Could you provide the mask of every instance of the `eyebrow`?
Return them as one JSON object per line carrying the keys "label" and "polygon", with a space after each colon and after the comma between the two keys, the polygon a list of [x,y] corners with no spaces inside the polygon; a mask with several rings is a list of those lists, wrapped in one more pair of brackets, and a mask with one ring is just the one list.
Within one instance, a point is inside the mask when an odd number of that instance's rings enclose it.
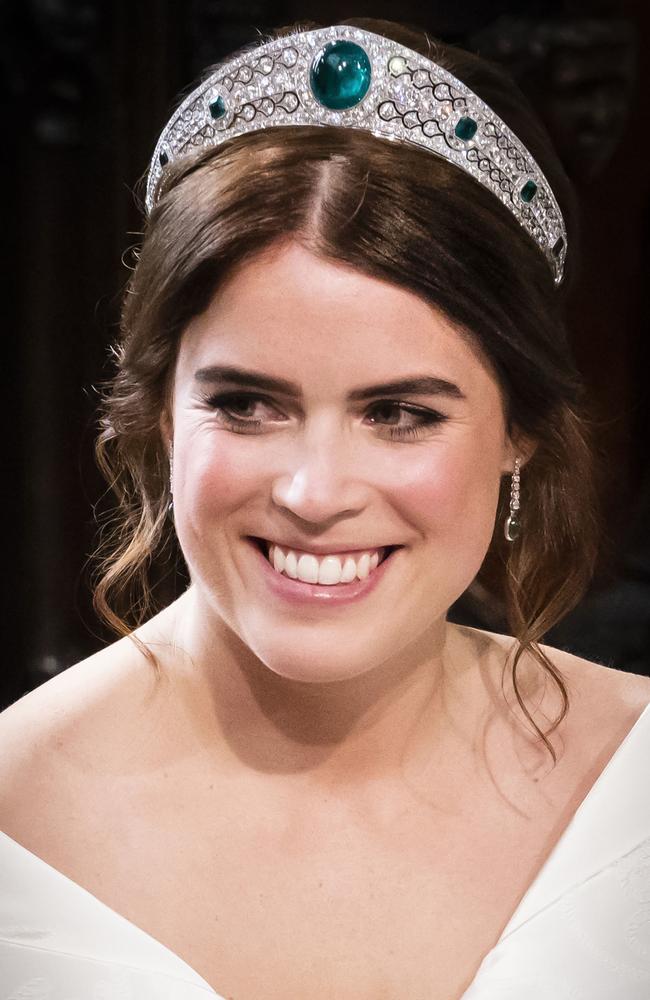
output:
{"label": "eyebrow", "polygon": [[[362,401],[378,396],[399,394],[420,395],[441,395],[456,399],[463,400],[467,397],[456,384],[438,376],[426,375],[413,375],[395,381],[362,387],[354,388],[348,395],[349,401]],[[251,387],[278,393],[295,398],[300,398],[302,394],[299,385],[284,379],[267,375],[259,372],[247,370],[234,366],[207,366],[197,370],[194,376],[195,380],[202,383],[225,383]]]}

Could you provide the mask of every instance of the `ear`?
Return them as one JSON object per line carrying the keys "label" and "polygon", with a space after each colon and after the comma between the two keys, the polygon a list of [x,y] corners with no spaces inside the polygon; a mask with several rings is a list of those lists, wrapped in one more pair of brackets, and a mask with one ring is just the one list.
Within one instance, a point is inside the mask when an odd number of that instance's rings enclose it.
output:
{"label": "ear", "polygon": [[512,473],[514,469],[515,459],[520,458],[520,469],[523,469],[533,456],[538,446],[536,441],[520,432],[514,431],[511,435],[507,436],[504,446],[504,459],[502,467],[502,473]]}

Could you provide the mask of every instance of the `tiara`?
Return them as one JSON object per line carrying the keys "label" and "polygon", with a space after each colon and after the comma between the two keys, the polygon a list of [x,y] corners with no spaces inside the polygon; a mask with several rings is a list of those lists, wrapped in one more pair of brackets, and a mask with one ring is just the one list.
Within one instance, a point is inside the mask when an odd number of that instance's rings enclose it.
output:
{"label": "tiara", "polygon": [[331,126],[361,129],[383,139],[414,144],[455,164],[496,195],[540,247],[552,268],[556,285],[562,280],[567,247],[567,234],[562,214],[548,181],[533,157],[506,124],[468,87],[436,63],[388,38],[350,26],[333,26],[279,37],[218,65],[217,69],[186,97],[169,120],[156,144],[147,179],[146,208],[149,213],[155,204],[158,183],[167,164],[207,146],[216,146],[237,136],[276,126]]}

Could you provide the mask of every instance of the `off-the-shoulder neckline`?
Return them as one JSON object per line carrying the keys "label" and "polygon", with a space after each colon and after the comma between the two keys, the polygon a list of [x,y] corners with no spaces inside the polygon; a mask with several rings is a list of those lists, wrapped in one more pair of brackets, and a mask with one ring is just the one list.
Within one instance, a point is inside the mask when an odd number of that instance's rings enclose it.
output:
{"label": "off-the-shoulder neckline", "polygon": [[[600,791],[614,768],[640,731],[644,722],[650,720],[650,702],[643,710],[617,748],[573,814],[545,861],[516,906],[497,943],[484,957],[483,962],[495,949],[515,923],[520,912],[529,899],[531,894],[538,886],[556,855],[561,850],[569,832],[573,830],[591,801]],[[50,871],[76,892],[85,894],[108,915],[126,925],[143,940],[155,945],[178,963],[179,970],[185,973],[195,985],[203,987],[217,1000],[224,1000],[221,994],[180,956],[149,933],[103,902],[92,893],[39,857],[1,830],[0,836]]]}

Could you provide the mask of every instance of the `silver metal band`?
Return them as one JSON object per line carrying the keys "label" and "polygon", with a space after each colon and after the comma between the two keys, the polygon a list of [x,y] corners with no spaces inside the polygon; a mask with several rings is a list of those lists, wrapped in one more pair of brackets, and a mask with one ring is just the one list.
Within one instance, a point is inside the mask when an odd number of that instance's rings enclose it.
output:
{"label": "silver metal band", "polygon": [[549,184],[535,160],[506,124],[475,94],[453,75],[422,55],[387,38],[350,26],[335,26],[295,34],[270,41],[237,58],[223,63],[183,101],[163,130],[154,152],[147,181],[146,206],[150,212],[155,202],[157,185],[167,164],[207,146],[216,146],[237,136],[275,126],[328,126],[362,129],[384,139],[414,144],[455,164],[491,191],[509,210],[538,245],[551,266],[556,284],[561,283],[567,249],[567,234],[561,211]]}

